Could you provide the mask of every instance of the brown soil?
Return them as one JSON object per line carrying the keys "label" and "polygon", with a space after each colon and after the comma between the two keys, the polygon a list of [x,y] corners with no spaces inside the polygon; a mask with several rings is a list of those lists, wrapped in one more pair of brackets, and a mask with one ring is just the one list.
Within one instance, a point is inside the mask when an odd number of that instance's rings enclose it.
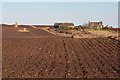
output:
{"label": "brown soil", "polygon": [[20,30],[24,28],[25,27],[17,27],[19,28],[11,27],[3,27],[2,30],[3,33],[2,34],[3,38],[43,38],[56,37],[54,35],[50,34],[49,33],[45,31],[40,29],[36,29],[31,27],[26,27],[27,30],[31,32],[28,32],[24,33],[26,32],[23,33],[18,31]]}
{"label": "brown soil", "polygon": [[112,30],[117,32],[117,30],[120,34],[120,28],[113,28],[109,29]]}
{"label": "brown soil", "polygon": [[14,28],[3,27],[3,32],[2,51],[2,77],[5,78],[22,78],[20,77],[27,78],[85,78],[83,77],[92,78],[96,78],[94,77],[101,78],[117,78],[119,70],[118,67],[120,61],[118,61],[118,51],[119,47],[118,42],[119,41],[111,39],[107,38],[91,38],[93,39],[87,38],[82,39],[62,38],[58,38],[58,36],[55,36],[48,33],[42,30],[35,29],[31,28],[27,28],[32,32],[28,33],[22,33],[16,32],[17,28],[12,29]]}

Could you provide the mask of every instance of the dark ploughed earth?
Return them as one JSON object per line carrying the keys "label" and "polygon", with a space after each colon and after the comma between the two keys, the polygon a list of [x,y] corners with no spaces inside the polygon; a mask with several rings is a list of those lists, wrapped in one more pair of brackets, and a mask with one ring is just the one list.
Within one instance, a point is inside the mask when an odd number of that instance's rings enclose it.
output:
{"label": "dark ploughed earth", "polygon": [[78,39],[66,38],[58,36],[53,35],[47,32],[40,29],[36,29],[29,27],[26,28],[31,32],[27,33],[23,33],[16,31],[18,30],[22,28],[23,27],[18,28],[8,27],[3,27],[3,31],[2,52],[2,77],[5,78],[55,78],[86,78],[84,77],[91,78],[117,78],[119,70],[118,67],[120,61],[118,61],[118,50],[119,48],[118,41],[113,39],[105,38],[95,38],[89,39],[91,38]]}
{"label": "dark ploughed earth", "polygon": [[49,33],[45,31],[40,29],[36,29],[31,27],[26,27],[28,31],[29,30],[31,32],[19,32],[17,31],[24,28],[22,27],[15,28],[13,27],[3,27],[2,29],[3,33],[2,37],[3,35],[3,38],[7,39],[5,38],[18,38],[16,39],[20,38],[24,39],[22,38],[43,38],[56,37],[52,34],[49,34]]}

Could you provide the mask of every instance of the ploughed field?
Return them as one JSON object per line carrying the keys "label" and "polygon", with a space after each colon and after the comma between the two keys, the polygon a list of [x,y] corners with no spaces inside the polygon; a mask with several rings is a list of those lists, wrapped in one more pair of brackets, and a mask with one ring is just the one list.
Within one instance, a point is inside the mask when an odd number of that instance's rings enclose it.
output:
{"label": "ploughed field", "polygon": [[[107,38],[92,38],[94,39],[87,38],[81,39],[63,38],[59,38],[53,35],[55,37],[49,37],[45,38],[41,37],[37,38],[26,38],[28,37],[19,38],[7,37],[4,35],[8,33],[3,31],[3,35],[2,48],[2,77],[5,78],[53,78],[85,78],[83,77],[92,78],[96,78],[94,77],[101,78],[117,78],[119,70],[118,67],[119,66],[118,53],[119,48],[118,41],[116,40],[111,39]],[[51,35],[50,33],[45,32],[46,34]],[[15,35],[18,34],[17,31]]]}
{"label": "ploughed field", "polygon": [[18,32],[18,30],[20,30],[24,28],[25,27],[19,26],[21,27],[15,28],[16,27],[11,27],[3,26],[2,29],[2,34],[3,32],[2,36],[4,39],[11,38],[43,38],[56,37],[52,34],[49,34],[49,33],[45,31],[40,29],[36,29],[29,26],[28,27],[26,26],[25,28],[31,32]]}

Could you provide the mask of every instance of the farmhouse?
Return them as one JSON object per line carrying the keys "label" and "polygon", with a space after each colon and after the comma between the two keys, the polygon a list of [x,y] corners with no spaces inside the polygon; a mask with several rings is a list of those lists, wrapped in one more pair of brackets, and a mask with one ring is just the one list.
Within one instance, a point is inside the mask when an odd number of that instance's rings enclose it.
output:
{"label": "farmhouse", "polygon": [[65,26],[71,27],[74,28],[74,24],[72,23],[54,23],[54,28],[59,28]]}
{"label": "farmhouse", "polygon": [[90,29],[102,29],[103,27],[103,22],[102,21],[100,22],[90,22],[89,20],[88,27]]}

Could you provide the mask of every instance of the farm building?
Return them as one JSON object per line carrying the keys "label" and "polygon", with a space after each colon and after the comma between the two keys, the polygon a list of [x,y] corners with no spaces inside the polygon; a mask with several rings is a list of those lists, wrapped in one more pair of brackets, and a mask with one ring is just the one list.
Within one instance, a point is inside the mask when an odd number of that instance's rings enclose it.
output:
{"label": "farm building", "polygon": [[74,28],[74,24],[72,23],[54,23],[54,28],[59,28],[65,26],[71,27]]}
{"label": "farm building", "polygon": [[86,28],[93,29],[102,29],[103,27],[103,22],[102,21],[100,22],[90,22],[89,20],[88,27]]}

